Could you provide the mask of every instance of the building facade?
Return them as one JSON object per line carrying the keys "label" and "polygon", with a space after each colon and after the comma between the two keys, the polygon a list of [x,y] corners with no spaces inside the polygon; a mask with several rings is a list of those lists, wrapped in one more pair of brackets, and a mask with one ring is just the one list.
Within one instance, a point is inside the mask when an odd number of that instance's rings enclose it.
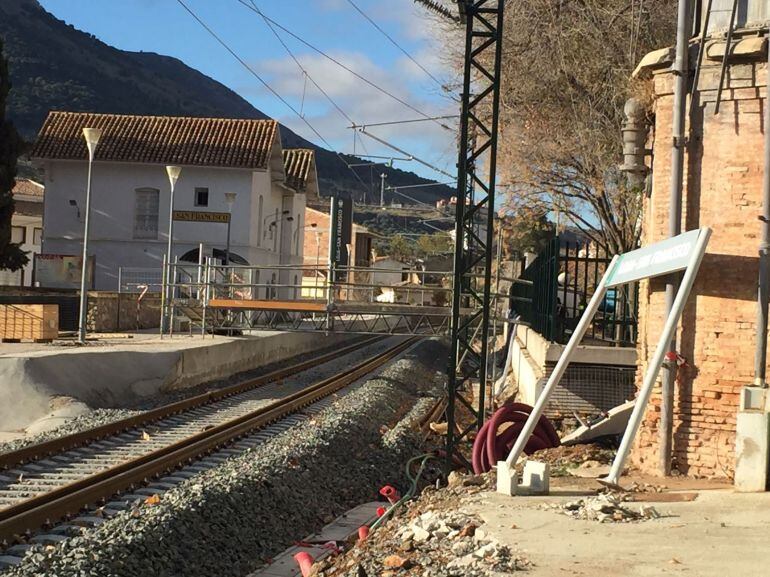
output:
{"label": "building facade", "polygon": [[[737,34],[730,52],[719,114],[715,112],[721,65],[726,50],[723,36],[708,39],[697,90],[688,100],[682,231],[711,226],[712,237],[678,330],[679,366],[676,370],[673,439],[673,468],[689,476],[733,478],[740,449],[736,451],[736,426],[741,390],[753,382],[754,350],[756,339],[758,256],[762,202],[764,131],[763,115],[767,104],[767,40],[753,30]],[[667,49],[648,55],[637,70],[638,77],[649,78],[654,90],[653,159],[651,192],[644,202],[642,245],[648,245],[668,237],[674,75],[670,71],[671,51]],[[665,322],[665,278],[641,282],[639,302],[638,384],[646,370]],[[647,473],[658,471],[661,388],[658,382],[633,452],[634,463]],[[691,51],[691,62],[695,63],[697,44]]]}
{"label": "building facade", "polygon": [[44,186],[32,180],[17,178],[12,192],[15,204],[14,213],[12,219],[11,242],[18,243],[29,259],[28,263],[21,269],[17,271],[0,270],[0,285],[7,286],[32,286],[34,282],[34,259],[41,249],[43,225]]}
{"label": "building facade", "polygon": [[[284,167],[278,124],[275,120],[255,120],[138,116],[61,112],[50,112],[30,156],[43,169],[47,194],[42,249],[43,254],[79,255],[82,251],[87,173],[87,152],[81,129],[88,127],[101,129],[102,135],[95,153],[92,182],[89,251],[95,260],[95,287],[99,290],[117,290],[122,270],[144,270],[160,272],[167,245],[171,204],[170,186],[165,167],[171,164],[182,168],[175,189],[173,211],[188,213],[230,213],[230,222],[174,221],[172,260],[198,263],[201,244],[205,255],[223,262],[229,239],[230,264],[261,266],[301,263],[304,244],[301,240],[306,194],[292,187]],[[258,282],[278,282],[276,270],[271,277]]]}

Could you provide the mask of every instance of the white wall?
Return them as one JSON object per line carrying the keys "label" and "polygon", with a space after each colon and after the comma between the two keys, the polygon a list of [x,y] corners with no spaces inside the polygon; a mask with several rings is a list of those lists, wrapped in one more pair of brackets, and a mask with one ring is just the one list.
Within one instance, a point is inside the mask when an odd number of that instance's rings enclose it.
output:
{"label": "white wall", "polygon": [[[167,247],[170,192],[165,166],[124,163],[95,162],[93,169],[91,220],[89,239],[89,253],[96,256],[96,289],[101,290],[116,290],[119,266],[160,268]],[[224,192],[235,192],[237,196],[232,212],[231,233],[231,252],[238,254],[254,265],[276,265],[280,260],[269,234],[260,241],[258,237],[258,197],[263,196],[263,218],[282,206],[282,190],[271,183],[268,171],[257,171],[184,166],[176,186],[174,210],[228,212]],[[87,163],[80,161],[49,161],[44,164],[46,192],[43,252],[49,254],[79,254],[82,249]],[[225,250],[228,225],[219,223],[196,223],[175,221],[173,256],[180,256],[204,242],[209,255],[212,247]],[[135,193],[136,188],[154,188],[159,190],[158,239],[134,239]],[[208,187],[209,202],[207,207],[195,206],[195,187]],[[70,199],[75,200],[80,210],[80,219],[77,209],[69,204]]]}
{"label": "white wall", "polygon": [[393,259],[388,258],[376,261],[370,267],[378,270],[372,273],[372,284],[384,286],[392,286],[403,281],[403,269],[409,269],[408,265]]}
{"label": "white wall", "polygon": [[14,272],[6,270],[0,270],[0,285],[7,286],[31,286],[32,282],[34,261],[34,255],[40,252],[41,247],[39,243],[34,243],[34,235],[35,229],[43,229],[42,217],[14,214],[12,218],[12,227],[23,227],[25,230],[25,241],[21,245],[21,250],[26,252],[29,259],[28,263],[21,270]]}

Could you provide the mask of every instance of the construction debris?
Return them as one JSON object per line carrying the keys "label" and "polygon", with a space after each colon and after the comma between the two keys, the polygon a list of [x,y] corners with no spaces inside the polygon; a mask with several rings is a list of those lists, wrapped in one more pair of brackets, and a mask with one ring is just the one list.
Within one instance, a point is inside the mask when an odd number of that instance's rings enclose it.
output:
{"label": "construction debris", "polygon": [[651,505],[642,505],[637,512],[623,505],[629,497],[625,493],[607,492],[593,497],[585,498],[563,504],[549,504],[543,508],[556,509],[573,518],[583,520],[616,523],[624,523],[661,518],[661,514]]}
{"label": "construction debris", "polygon": [[510,573],[530,566],[527,560],[493,538],[480,528],[482,524],[479,519],[463,511],[460,502],[462,498],[492,488],[493,479],[490,475],[467,476],[454,473],[450,487],[438,490],[428,486],[418,499],[400,510],[382,526],[371,531],[366,539],[344,555],[315,563],[312,575],[319,577],[393,577],[397,576],[444,577],[488,577]]}

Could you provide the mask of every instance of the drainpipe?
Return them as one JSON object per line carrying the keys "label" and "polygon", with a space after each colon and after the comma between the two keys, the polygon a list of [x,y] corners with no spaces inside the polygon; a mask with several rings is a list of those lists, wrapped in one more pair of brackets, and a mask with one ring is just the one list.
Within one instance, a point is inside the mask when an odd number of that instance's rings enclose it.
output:
{"label": "drainpipe", "polygon": [[[686,142],[685,131],[685,118],[689,68],[688,63],[688,55],[691,13],[689,0],[679,0],[678,6],[677,25],[676,58],[672,69],[675,76],[673,105],[671,179],[669,212],[669,238],[681,234],[683,173]],[[676,333],[673,333],[669,348],[669,352],[674,360],[667,359],[665,370],[662,374],[662,393],[659,438],[660,450],[659,473],[665,477],[671,474],[674,392],[676,364]],[[673,280],[666,285],[665,300],[667,315],[672,311],[677,289],[678,280]]]}
{"label": "drainpipe", "polygon": [[768,300],[770,296],[770,140],[770,111],[770,50],[768,50],[768,60],[764,126],[765,132],[763,195],[761,222],[761,239],[759,247],[759,269],[756,348],[755,357],[755,377],[754,384],[758,387],[767,388],[766,375],[767,349],[768,315]]}

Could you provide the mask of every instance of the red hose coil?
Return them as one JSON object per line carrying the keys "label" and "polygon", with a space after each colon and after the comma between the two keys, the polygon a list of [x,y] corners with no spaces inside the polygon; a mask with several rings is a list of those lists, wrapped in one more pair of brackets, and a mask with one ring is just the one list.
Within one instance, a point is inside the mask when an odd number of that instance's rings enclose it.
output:
{"label": "red hose coil", "polygon": [[[521,403],[507,403],[495,412],[491,418],[483,425],[477,436],[473,446],[472,461],[474,473],[478,474],[490,471],[498,461],[505,460],[516,441],[524,425],[532,410],[531,406]],[[558,447],[560,443],[559,437],[551,422],[543,415],[539,420],[531,436],[524,449],[525,454],[529,455],[541,449]],[[510,425],[499,433],[500,428],[506,424]]]}

